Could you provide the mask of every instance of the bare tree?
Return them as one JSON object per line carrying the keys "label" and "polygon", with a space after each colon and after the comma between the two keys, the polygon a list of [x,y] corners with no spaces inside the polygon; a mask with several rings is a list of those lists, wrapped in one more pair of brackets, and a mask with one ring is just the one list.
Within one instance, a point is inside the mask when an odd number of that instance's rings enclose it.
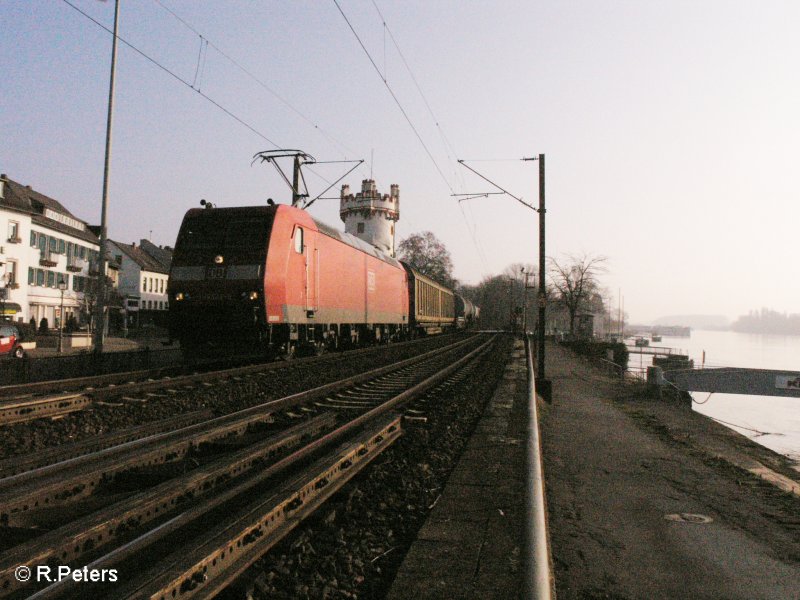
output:
{"label": "bare tree", "polygon": [[398,247],[398,258],[409,264],[422,274],[427,276],[448,287],[453,288],[457,285],[457,280],[452,276],[453,266],[451,255],[442,242],[430,231],[411,235],[400,243]]}
{"label": "bare tree", "polygon": [[[499,329],[522,325],[523,306],[527,297],[527,321],[529,329],[533,327],[537,317],[536,304],[537,290],[533,284],[538,281],[538,277],[528,276],[528,293],[524,290],[525,278],[522,269],[529,273],[537,273],[531,264],[515,263],[510,265],[499,275],[487,276],[478,285],[461,285],[457,291],[481,308],[481,326],[490,329]],[[546,291],[548,299],[553,297],[554,291],[549,284]]]}
{"label": "bare tree", "polygon": [[570,336],[574,335],[575,329],[575,319],[580,310],[595,310],[599,307],[602,311],[602,299],[597,278],[600,273],[605,271],[606,257],[584,254],[578,255],[567,255],[565,259],[560,262],[553,258],[549,258],[550,266],[550,278],[556,290],[557,298],[564,306],[568,312]]}
{"label": "bare tree", "polygon": [[[85,285],[81,301],[82,307],[82,312],[86,315],[89,333],[93,332],[95,325],[95,310],[101,291],[101,283],[99,275],[90,275],[85,281]],[[106,277],[105,285],[106,299],[106,311],[113,306],[119,306],[121,303],[121,297],[113,285],[113,281],[110,277]]]}

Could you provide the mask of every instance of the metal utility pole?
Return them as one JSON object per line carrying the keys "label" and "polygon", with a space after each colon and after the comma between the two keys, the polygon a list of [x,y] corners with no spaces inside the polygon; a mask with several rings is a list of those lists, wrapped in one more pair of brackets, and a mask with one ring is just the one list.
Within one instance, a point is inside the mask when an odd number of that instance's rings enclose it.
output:
{"label": "metal utility pole", "polygon": [[61,299],[60,306],[59,331],[58,347],[57,351],[60,355],[63,351],[63,335],[65,315],[64,312],[64,293],[66,289],[66,280],[60,280],[58,284]]}
{"label": "metal utility pole", "polygon": [[538,299],[537,352],[536,387],[542,397],[550,402],[552,393],[551,382],[545,377],[545,330],[546,308],[546,271],[545,216],[546,212],[545,203],[545,154],[539,154],[538,157],[526,158],[521,159],[525,161],[539,160],[539,206],[535,209],[539,216],[539,286]]}
{"label": "metal utility pole", "polygon": [[[539,205],[538,209],[526,202],[522,198],[515,196],[466,164],[464,160],[458,160],[459,163],[495,187],[499,192],[510,196],[527,207],[539,213],[539,286],[538,301],[537,358],[536,387],[539,394],[549,402],[551,398],[551,382],[545,379],[545,349],[544,345],[545,335],[546,293],[545,220],[545,155],[539,153],[538,157],[522,158],[523,161],[539,161]],[[471,197],[488,196],[487,192],[479,195],[470,194]]]}
{"label": "metal utility pole", "polygon": [[538,209],[539,219],[539,271],[540,275],[539,282],[538,317],[539,323],[537,341],[537,376],[539,380],[545,380],[545,327],[546,305],[546,281],[544,275],[546,271],[545,242],[545,154],[539,154],[539,205]]}
{"label": "metal utility pole", "polygon": [[105,319],[107,287],[106,282],[107,259],[106,254],[107,230],[108,193],[111,147],[113,107],[118,34],[119,0],[115,0],[115,6],[113,36],[109,91],[105,153],[100,235],[99,269],[97,290],[98,296],[95,308],[94,352],[98,357],[102,354],[105,329]]}

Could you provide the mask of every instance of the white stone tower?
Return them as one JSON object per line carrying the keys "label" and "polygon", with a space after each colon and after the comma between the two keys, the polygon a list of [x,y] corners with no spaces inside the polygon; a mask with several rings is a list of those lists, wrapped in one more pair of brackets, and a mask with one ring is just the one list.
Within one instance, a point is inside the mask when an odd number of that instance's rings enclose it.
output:
{"label": "white stone tower", "polygon": [[381,196],[373,179],[362,180],[362,191],[354,196],[350,192],[349,185],[342,185],[340,200],[340,216],[345,225],[345,231],[369,243],[390,256],[395,257],[395,221],[399,220],[399,188],[398,184],[392,184],[390,194]]}

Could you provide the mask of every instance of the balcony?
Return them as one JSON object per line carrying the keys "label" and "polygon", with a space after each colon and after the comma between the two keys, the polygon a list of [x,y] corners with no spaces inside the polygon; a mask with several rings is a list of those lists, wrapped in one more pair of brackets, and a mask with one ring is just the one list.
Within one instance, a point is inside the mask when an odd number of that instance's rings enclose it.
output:
{"label": "balcony", "polygon": [[55,267],[57,264],[57,256],[55,253],[51,253],[49,249],[42,249],[39,261],[40,266]]}
{"label": "balcony", "polygon": [[21,243],[22,241],[23,240],[19,237],[15,236],[13,237],[9,237],[7,240],[8,243],[17,244]]}
{"label": "balcony", "polygon": [[72,272],[81,272],[86,264],[86,260],[75,256],[68,256],[66,270]]}

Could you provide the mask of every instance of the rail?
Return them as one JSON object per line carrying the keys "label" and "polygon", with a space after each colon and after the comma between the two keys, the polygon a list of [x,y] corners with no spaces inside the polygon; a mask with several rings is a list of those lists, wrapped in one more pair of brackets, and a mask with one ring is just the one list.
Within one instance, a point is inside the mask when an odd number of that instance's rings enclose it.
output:
{"label": "rail", "polygon": [[544,492],[544,481],[539,430],[537,398],[533,362],[532,344],[527,334],[525,340],[528,373],[529,409],[529,431],[527,453],[527,469],[528,473],[526,506],[527,512],[526,534],[528,538],[527,545],[526,597],[537,600],[550,600],[553,596],[554,579],[552,574]]}
{"label": "rail", "polygon": [[[350,410],[340,411],[345,422],[333,423],[332,412],[322,406],[329,404],[334,388],[315,395],[328,400],[314,404],[325,411],[305,422],[249,445],[231,443],[232,454],[214,454],[211,461],[120,500],[113,498],[108,507],[92,512],[6,551],[0,564],[0,595],[21,594],[24,586],[11,577],[17,565],[58,559],[76,562],[79,557],[96,557],[88,569],[126,566],[133,576],[114,589],[100,588],[96,596],[118,598],[210,598],[263,554],[391,443],[402,433],[400,406],[439,386],[460,368],[490,350],[495,340],[472,339],[448,346],[457,354],[435,350],[394,365],[396,381],[389,386],[387,366],[373,371],[382,381],[368,385],[378,391],[363,413],[353,418]],[[77,597],[72,580],[68,578],[36,592],[33,598]],[[421,365],[433,357],[437,362],[409,376],[406,366]],[[442,368],[445,353],[450,364]],[[299,474],[294,470],[305,464],[306,468]],[[176,548],[170,537],[182,541]],[[63,464],[52,469],[63,472]]]}

